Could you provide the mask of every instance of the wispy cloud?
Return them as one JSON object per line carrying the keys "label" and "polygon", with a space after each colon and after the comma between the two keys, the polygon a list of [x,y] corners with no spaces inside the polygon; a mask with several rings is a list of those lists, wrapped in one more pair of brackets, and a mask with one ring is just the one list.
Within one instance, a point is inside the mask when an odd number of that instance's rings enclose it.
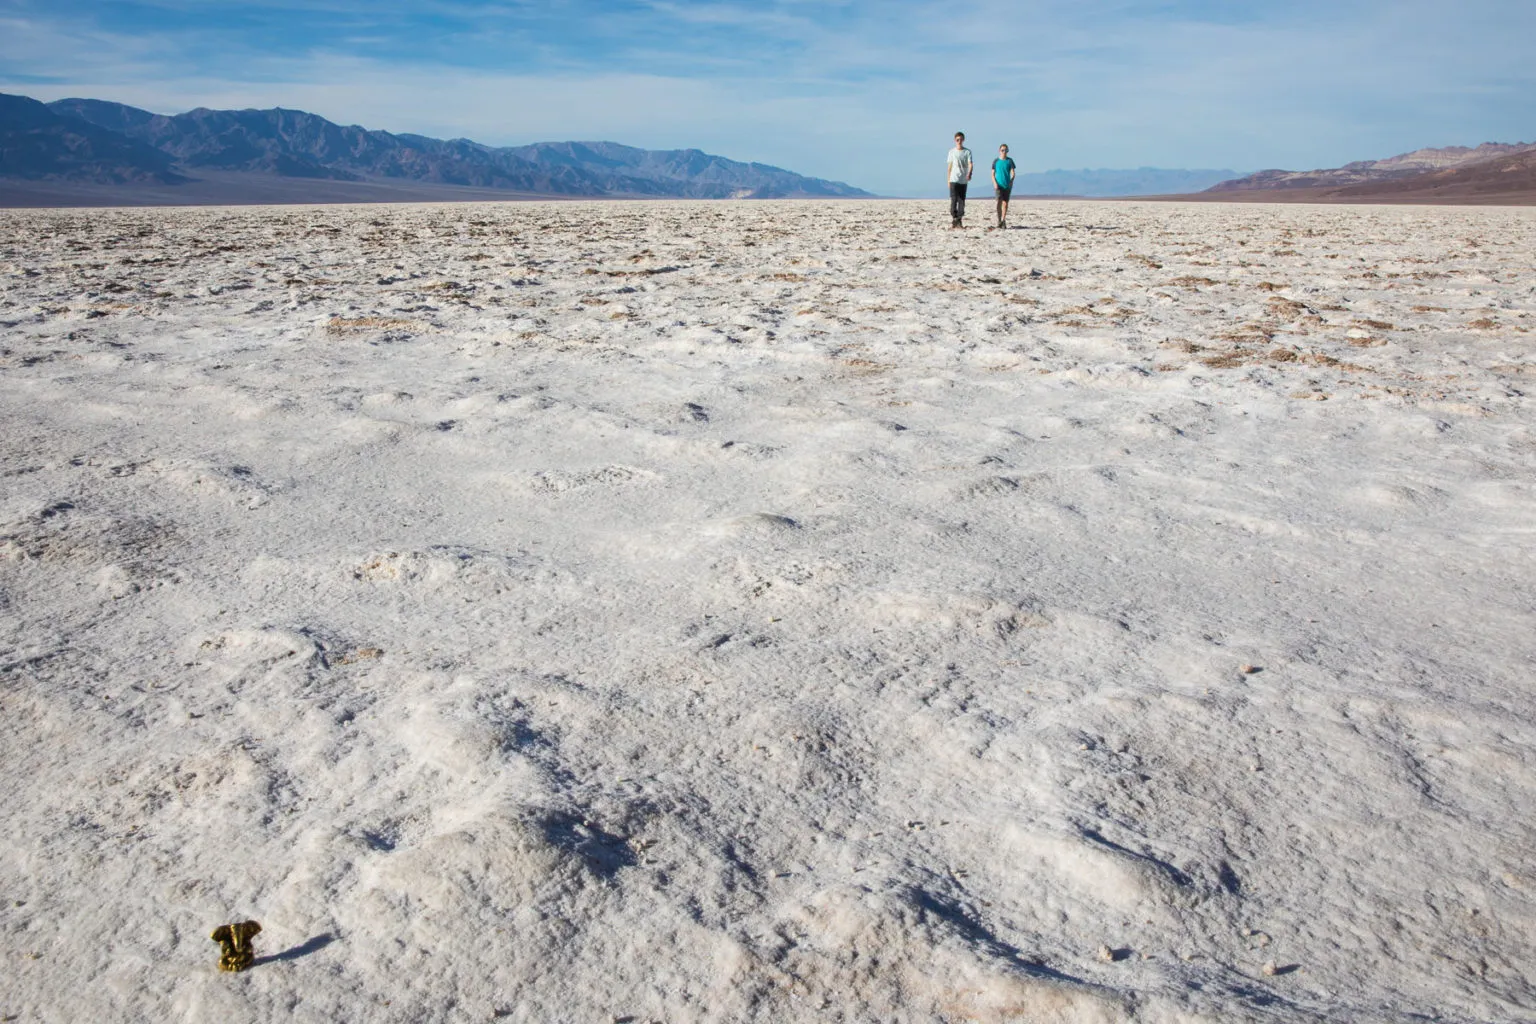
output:
{"label": "wispy cloud", "polygon": [[566,0],[480,3],[469,0],[334,0],[301,4],[277,0],[140,0],[130,3],[0,0],[0,84],[43,98],[91,94],[168,111],[196,106],[293,106],[372,127],[511,143],[546,138],[612,138],[642,146],[697,146],[896,193],[933,192],[948,133],[961,126],[985,149],[1006,137],[1022,166],[1319,166],[1411,148],[1533,134],[1536,80],[1527,51],[1536,28],[1536,6],[1525,0],[1467,0],[1457,7],[1423,0],[1302,0],[1284,5],[1193,0],[967,0],[760,0]]}

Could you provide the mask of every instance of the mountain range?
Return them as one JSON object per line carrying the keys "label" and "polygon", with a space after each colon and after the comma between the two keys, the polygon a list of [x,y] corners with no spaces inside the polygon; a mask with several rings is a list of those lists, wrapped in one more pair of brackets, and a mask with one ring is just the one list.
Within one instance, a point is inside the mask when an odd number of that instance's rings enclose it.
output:
{"label": "mountain range", "polygon": [[1380,160],[1356,161],[1337,168],[1302,171],[1269,170],[1217,184],[1200,194],[1198,198],[1228,201],[1502,203],[1536,203],[1536,143],[1485,143],[1475,147],[1453,147],[1421,149]]}
{"label": "mountain range", "polygon": [[66,99],[45,104],[28,97],[0,94],[0,179],[0,195],[70,192],[85,196],[142,192],[158,201],[181,194],[207,202],[209,192],[236,192],[288,178],[280,190],[284,195],[350,199],[391,187],[405,198],[451,190],[571,197],[771,198],[790,197],[868,197],[872,194],[844,183],[809,177],[765,164],[738,162],[693,149],[652,151],[606,142],[562,142],[498,148],[463,139],[446,140],[339,125],[315,114],[294,110],[215,110],[199,108],[177,115],[162,115],[123,104],[95,99]]}
{"label": "mountain range", "polygon": [[1134,169],[1089,169],[1073,170],[1059,169],[1040,172],[1021,172],[1016,175],[1013,190],[1015,194],[1025,196],[1122,197],[1171,194],[1198,191],[1235,177],[1239,173],[1232,170],[1172,169],[1142,167]]}

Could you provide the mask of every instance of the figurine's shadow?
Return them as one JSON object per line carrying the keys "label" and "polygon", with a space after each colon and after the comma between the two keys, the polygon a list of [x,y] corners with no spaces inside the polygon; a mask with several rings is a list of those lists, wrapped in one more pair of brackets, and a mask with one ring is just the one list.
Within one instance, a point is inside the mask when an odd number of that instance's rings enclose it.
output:
{"label": "figurine's shadow", "polygon": [[253,961],[252,968],[270,963],[296,960],[325,948],[335,940],[335,936],[325,933],[313,937],[300,944],[275,954],[259,957]]}

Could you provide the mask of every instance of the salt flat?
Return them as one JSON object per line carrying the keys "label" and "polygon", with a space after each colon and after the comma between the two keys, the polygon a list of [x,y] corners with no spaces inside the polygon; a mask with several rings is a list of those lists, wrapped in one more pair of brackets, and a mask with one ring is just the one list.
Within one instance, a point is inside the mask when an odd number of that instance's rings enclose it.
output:
{"label": "salt flat", "polygon": [[[7,1020],[584,1021],[1519,1021],[1536,1008],[1536,353],[1536,210],[1016,203],[1010,232],[945,231],[944,203],[542,204],[0,213],[0,1016]],[[220,975],[210,929],[251,916],[263,924],[255,970]]]}

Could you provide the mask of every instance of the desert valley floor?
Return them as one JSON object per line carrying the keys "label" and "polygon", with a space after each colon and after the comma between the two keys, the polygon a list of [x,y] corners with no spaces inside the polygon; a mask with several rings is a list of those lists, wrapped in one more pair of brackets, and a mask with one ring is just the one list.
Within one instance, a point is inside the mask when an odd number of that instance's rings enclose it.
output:
{"label": "desert valley floor", "polygon": [[[0,212],[0,1020],[570,1021],[1515,1022],[1536,1010],[1536,209],[1016,203],[1009,232],[950,231],[941,202],[546,204]],[[248,917],[262,922],[254,970],[220,974],[211,928]]]}

